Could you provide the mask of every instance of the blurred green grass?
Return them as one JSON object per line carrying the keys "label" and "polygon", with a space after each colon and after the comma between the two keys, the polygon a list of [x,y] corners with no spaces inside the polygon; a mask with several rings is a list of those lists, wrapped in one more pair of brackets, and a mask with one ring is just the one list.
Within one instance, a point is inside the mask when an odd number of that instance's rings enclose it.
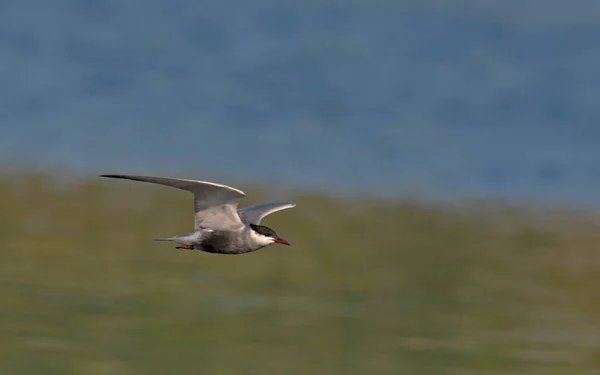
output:
{"label": "blurred green grass", "polygon": [[[0,374],[20,375],[31,374],[276,374],[485,374],[600,374],[600,234],[597,216],[548,209],[533,214],[527,207],[481,203],[456,205],[426,204],[411,200],[392,202],[335,200],[320,195],[296,194],[288,198],[299,203],[295,209],[271,215],[264,221],[294,246],[272,246],[247,255],[229,256],[175,250],[173,244],[153,242],[153,238],[181,233],[192,228],[191,196],[184,192],[137,183],[95,179],[64,187],[44,174],[4,175],[0,180]],[[255,191],[242,204],[250,204],[270,198]]]}

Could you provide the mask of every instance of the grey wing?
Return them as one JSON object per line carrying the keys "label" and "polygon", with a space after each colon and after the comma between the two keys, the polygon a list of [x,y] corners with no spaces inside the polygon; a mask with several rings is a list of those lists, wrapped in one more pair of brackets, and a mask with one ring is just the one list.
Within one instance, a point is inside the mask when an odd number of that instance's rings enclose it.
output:
{"label": "grey wing", "polygon": [[131,175],[100,175],[104,177],[124,179],[153,183],[175,188],[191,192],[194,196],[194,206],[195,230],[202,228],[221,230],[234,230],[242,227],[243,223],[237,213],[237,206],[239,202],[245,195],[242,191],[228,186],[209,182],[175,178]]}
{"label": "grey wing", "polygon": [[242,208],[238,210],[238,214],[242,221],[246,224],[254,224],[258,225],[263,218],[268,215],[277,211],[281,210],[295,207],[297,205],[293,202],[273,202],[271,203],[266,203],[248,206]]}

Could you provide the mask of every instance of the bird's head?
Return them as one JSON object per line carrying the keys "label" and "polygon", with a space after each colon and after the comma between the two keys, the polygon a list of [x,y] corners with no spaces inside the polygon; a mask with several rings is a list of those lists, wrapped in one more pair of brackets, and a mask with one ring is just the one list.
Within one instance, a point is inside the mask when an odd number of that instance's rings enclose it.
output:
{"label": "bird's head", "polygon": [[289,242],[279,237],[274,230],[265,226],[260,225],[250,224],[250,227],[253,231],[257,240],[265,246],[273,243],[277,243],[287,245],[291,245]]}

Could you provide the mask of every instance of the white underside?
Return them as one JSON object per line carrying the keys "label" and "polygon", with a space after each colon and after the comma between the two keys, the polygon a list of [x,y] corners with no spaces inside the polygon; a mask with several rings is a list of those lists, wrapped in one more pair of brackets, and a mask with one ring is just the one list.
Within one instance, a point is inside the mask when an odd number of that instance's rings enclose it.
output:
{"label": "white underside", "polygon": [[[207,232],[212,232],[212,230],[204,230],[200,231],[196,231],[175,236],[165,238],[155,239],[158,241],[170,241],[179,244],[184,245],[188,245],[192,246],[197,245],[201,243],[203,235],[207,234]],[[273,238],[265,236],[256,232],[250,229],[247,233],[249,233],[249,239],[253,245],[257,245],[263,247],[271,244],[275,242]]]}

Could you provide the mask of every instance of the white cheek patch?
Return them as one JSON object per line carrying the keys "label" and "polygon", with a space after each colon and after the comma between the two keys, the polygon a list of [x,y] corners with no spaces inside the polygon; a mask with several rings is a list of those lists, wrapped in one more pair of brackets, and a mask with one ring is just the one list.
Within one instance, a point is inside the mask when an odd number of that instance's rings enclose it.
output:
{"label": "white cheek patch", "polygon": [[274,239],[260,234],[253,231],[252,230],[251,235],[252,239],[258,243],[262,245],[266,245],[270,244],[274,242]]}

